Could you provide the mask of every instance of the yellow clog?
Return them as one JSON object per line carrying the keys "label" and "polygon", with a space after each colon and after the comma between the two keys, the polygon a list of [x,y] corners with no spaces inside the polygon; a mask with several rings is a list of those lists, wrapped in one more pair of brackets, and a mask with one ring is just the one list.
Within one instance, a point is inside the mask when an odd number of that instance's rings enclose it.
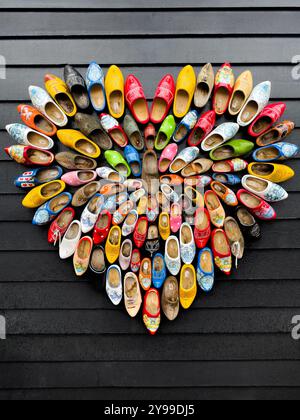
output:
{"label": "yellow clog", "polygon": [[74,117],[77,112],[77,107],[73,98],[66,84],[63,80],[56,76],[52,74],[47,74],[45,77],[45,85],[46,89],[50,95],[63,111],[68,117]]}
{"label": "yellow clog", "polygon": [[57,136],[62,144],[74,150],[79,153],[84,155],[90,158],[97,159],[101,155],[101,151],[98,145],[94,143],[80,132],[75,130],[71,130],[65,129],[67,130],[58,130]]}
{"label": "yellow clog", "polygon": [[280,164],[268,163],[259,163],[256,162],[249,164],[248,169],[249,174],[262,178],[275,183],[280,183],[285,182],[289,180],[295,176],[295,172],[288,166]]}
{"label": "yellow clog", "polygon": [[178,77],[177,81],[175,98],[174,105],[174,115],[178,118],[183,118],[188,112],[190,108],[194,95],[196,88],[196,83],[197,81],[195,72],[192,66],[188,65],[182,69]]}
{"label": "yellow clog", "polygon": [[109,68],[106,76],[105,83],[105,89],[107,98],[107,102],[109,110],[110,115],[119,120],[123,116],[125,109],[124,84],[124,78],[122,73],[119,67],[114,65]]}
{"label": "yellow clog", "polygon": [[120,227],[118,226],[113,226],[110,231],[107,239],[105,247],[105,251],[107,259],[110,264],[114,264],[117,260],[119,257],[121,246],[122,232]]}
{"label": "yellow clog", "polygon": [[196,297],[197,293],[197,288],[196,273],[195,269],[193,265],[184,265],[181,270],[180,285],[180,300],[181,304],[184,309],[188,309],[193,303]]}
{"label": "yellow clog", "polygon": [[66,185],[63,181],[58,180],[52,181],[48,183],[44,184],[33,189],[26,195],[22,203],[24,207],[33,209],[41,206],[64,191],[66,187]]}
{"label": "yellow clog", "polygon": [[169,237],[171,234],[170,221],[170,217],[168,213],[164,212],[160,214],[159,221],[159,229],[160,235],[165,242]]}
{"label": "yellow clog", "polygon": [[251,71],[248,70],[242,73],[238,78],[235,84],[229,107],[229,112],[233,117],[240,113],[241,110],[250,96],[253,90],[253,77]]}

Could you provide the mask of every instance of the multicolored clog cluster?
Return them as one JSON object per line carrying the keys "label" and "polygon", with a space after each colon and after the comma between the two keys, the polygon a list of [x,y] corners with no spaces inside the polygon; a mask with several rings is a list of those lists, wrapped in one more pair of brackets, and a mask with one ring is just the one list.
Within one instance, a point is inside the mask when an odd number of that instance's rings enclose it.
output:
{"label": "multicolored clog cluster", "polygon": [[[115,306],[123,301],[130,317],[137,316],[143,303],[143,320],[151,334],[155,334],[160,326],[162,311],[171,322],[177,318],[180,308],[190,309],[198,293],[197,282],[202,293],[211,292],[215,282],[215,267],[228,276],[244,255],[245,242],[261,238],[261,228],[257,220],[275,220],[276,213],[272,203],[287,199],[289,194],[279,184],[294,177],[293,170],[280,162],[295,157],[299,152],[299,147],[284,141],[294,128],[292,121],[279,121],[287,108],[284,103],[269,104],[272,83],[268,81],[254,86],[251,71],[246,71],[236,79],[229,63],[224,64],[215,76],[211,64],[206,64],[197,77],[191,65],[182,69],[176,82],[170,73],[159,82],[150,110],[141,82],[132,74],[125,81],[121,70],[113,65],[106,74],[95,61],[89,67],[85,78],[71,65],[65,67],[64,80],[52,74],[45,75],[45,89],[35,86],[28,88],[32,105],[19,105],[18,109],[23,124],[11,124],[6,128],[15,143],[5,149],[10,158],[29,168],[16,179],[16,186],[28,191],[23,201],[23,207],[35,209],[33,224],[40,226],[49,225],[48,242],[59,246],[60,259],[72,258],[76,276],[82,276],[90,270],[105,284],[107,295]],[[235,121],[217,123],[217,119],[226,113]],[[200,113],[209,103],[213,93],[212,110]],[[53,152],[59,143],[65,147],[58,153]],[[122,122],[126,103],[129,111]]]}

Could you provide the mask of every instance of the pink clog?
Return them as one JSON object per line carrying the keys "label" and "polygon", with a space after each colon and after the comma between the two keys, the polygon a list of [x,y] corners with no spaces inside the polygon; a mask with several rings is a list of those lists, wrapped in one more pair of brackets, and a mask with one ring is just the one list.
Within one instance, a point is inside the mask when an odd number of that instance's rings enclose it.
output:
{"label": "pink clog", "polygon": [[183,221],[182,214],[182,208],[180,204],[178,203],[174,203],[171,207],[171,211],[170,222],[171,230],[173,233],[177,233],[179,231]]}
{"label": "pink clog", "polygon": [[171,164],[174,160],[178,153],[178,145],[176,144],[169,144],[164,150],[159,161],[159,170],[162,174],[163,173],[167,172]]}
{"label": "pink clog", "polygon": [[85,185],[96,180],[97,176],[97,172],[90,170],[83,170],[79,171],[75,171],[64,174],[61,179],[68,185],[71,186],[76,187]]}

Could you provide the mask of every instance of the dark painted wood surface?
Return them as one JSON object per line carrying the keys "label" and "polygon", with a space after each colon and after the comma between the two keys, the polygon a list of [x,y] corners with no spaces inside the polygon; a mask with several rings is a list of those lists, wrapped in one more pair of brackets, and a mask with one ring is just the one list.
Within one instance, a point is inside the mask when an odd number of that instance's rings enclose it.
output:
{"label": "dark painted wood surface", "polygon": [[16,106],[21,102],[28,102],[27,86],[31,84],[41,85],[45,71],[61,74],[63,65],[69,61],[85,71],[88,61],[95,59],[107,68],[111,63],[121,64],[125,74],[133,72],[144,81],[147,98],[151,100],[156,85],[164,73],[171,72],[177,75],[182,65],[192,62],[198,70],[203,63],[211,61],[217,66],[227,59],[233,62],[236,74],[247,68],[252,69],[256,82],[269,79],[273,82],[272,101],[283,100],[288,104],[287,117],[295,120],[297,128],[290,139],[299,145],[300,123],[300,82],[292,79],[293,58],[299,54],[299,22],[300,4],[298,0],[235,1],[231,0],[171,0],[102,0],[70,1],[2,0],[0,6],[0,52],[7,60],[7,81],[0,80],[0,236],[1,240],[0,313],[7,317],[8,339],[0,342],[0,399],[20,398],[101,399],[298,399],[300,394],[299,343],[291,340],[291,318],[300,312],[300,269],[299,258],[300,236],[300,159],[290,162],[297,173],[295,179],[285,185],[290,194],[289,200],[277,206],[279,221],[263,227],[264,235],[262,241],[250,247],[240,268],[230,279],[220,276],[215,290],[210,296],[199,298],[191,311],[182,314],[175,324],[163,323],[160,334],[153,339],[147,336],[141,321],[131,321],[121,308],[112,308],[101,291],[96,291],[88,276],[76,281],[70,263],[59,261],[57,254],[46,242],[46,229],[34,229],[30,223],[32,212],[21,208],[22,195],[11,183],[20,168],[6,158],[1,149],[11,142],[4,130],[6,124],[18,120]]}

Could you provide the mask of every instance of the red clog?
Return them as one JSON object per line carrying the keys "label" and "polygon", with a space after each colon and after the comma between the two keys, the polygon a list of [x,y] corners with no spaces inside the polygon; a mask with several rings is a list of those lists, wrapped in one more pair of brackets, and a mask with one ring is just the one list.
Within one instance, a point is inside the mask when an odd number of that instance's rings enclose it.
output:
{"label": "red clog", "polygon": [[190,135],[188,139],[188,143],[190,147],[199,146],[202,142],[214,128],[216,120],[216,112],[214,111],[208,111],[201,116],[193,130]]}
{"label": "red clog", "polygon": [[238,191],[237,196],[240,202],[247,208],[248,208],[253,215],[261,220],[271,221],[276,219],[277,215],[275,211],[271,205],[259,197],[253,194],[246,190],[242,189]]}
{"label": "red clog", "polygon": [[135,229],[133,237],[135,245],[138,247],[136,248],[142,248],[146,240],[148,231],[148,225],[149,225],[147,217],[141,217],[138,221],[136,226]]}
{"label": "red clog", "polygon": [[173,77],[170,73],[161,80],[156,91],[151,111],[151,121],[155,124],[161,124],[167,116],[172,105],[174,100],[175,94],[175,82]]}
{"label": "red clog", "polygon": [[286,104],[279,102],[280,103],[271,104],[265,107],[264,109],[258,116],[250,126],[248,131],[249,135],[254,137],[258,137],[262,135],[269,130],[272,126],[274,124],[281,118],[284,113],[286,109]]}
{"label": "red clog", "polygon": [[218,72],[216,76],[215,82],[215,86],[213,102],[213,108],[217,115],[223,115],[227,111],[232,95],[234,88],[235,80],[233,71],[231,66],[229,63],[225,63]]}
{"label": "red clog", "polygon": [[36,109],[29,105],[19,105],[17,109],[23,122],[29,127],[47,136],[53,137],[57,133],[57,129],[55,125]]}
{"label": "red clog", "polygon": [[152,288],[146,293],[144,300],[143,311],[143,320],[146,327],[151,335],[155,335],[159,328],[161,320],[161,311],[160,294],[156,289]]}
{"label": "red clog", "polygon": [[139,80],[133,75],[129,75],[126,80],[125,87],[125,92],[126,102],[132,114],[137,122],[141,124],[147,124],[150,120],[150,116],[147,102],[145,94],[142,86]]}
{"label": "red clog", "polygon": [[216,266],[223,272],[228,276],[231,274],[232,266],[232,257],[230,245],[227,237],[224,230],[220,229],[216,229],[212,232],[211,241],[212,249],[215,261]]}
{"label": "red clog", "polygon": [[99,245],[104,242],[107,238],[112,224],[112,216],[110,212],[106,210],[103,210],[100,214],[96,223],[95,228],[93,234],[93,240],[95,245]]}
{"label": "red clog", "polygon": [[195,216],[195,220],[194,237],[195,238],[196,246],[200,249],[201,249],[205,248],[211,236],[211,228],[210,217],[208,211],[205,209],[200,209],[202,208],[198,209]]}
{"label": "red clog", "polygon": [[114,118],[108,114],[102,113],[100,117],[101,124],[104,129],[118,146],[121,148],[125,148],[128,144],[128,138],[124,130],[119,122]]}
{"label": "red clog", "polygon": [[18,145],[14,145],[4,149],[8,156],[9,156],[18,163],[27,166],[32,166],[37,167],[35,166],[43,167],[50,166],[54,162],[55,156],[50,152],[45,150],[41,150],[30,146]]}
{"label": "red clog", "polygon": [[75,212],[73,208],[69,207],[65,209],[64,209],[62,213],[54,220],[49,229],[48,234],[48,242],[55,245],[60,240],[61,240],[71,224],[75,217]]}
{"label": "red clog", "polygon": [[133,250],[132,254],[130,268],[131,266],[131,271],[134,273],[138,273],[140,269],[141,265],[141,253],[138,249],[134,249],[136,250]]}

